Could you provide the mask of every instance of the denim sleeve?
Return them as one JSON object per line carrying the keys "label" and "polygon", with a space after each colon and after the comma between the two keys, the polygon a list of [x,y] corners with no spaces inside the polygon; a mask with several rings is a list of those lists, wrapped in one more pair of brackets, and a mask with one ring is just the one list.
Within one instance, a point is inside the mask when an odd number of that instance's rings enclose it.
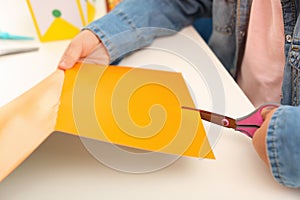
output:
{"label": "denim sleeve", "polygon": [[267,152],[271,168],[272,173],[275,179],[280,183],[286,186],[295,188],[300,187],[300,122],[299,124],[300,116],[300,107],[285,106],[281,106],[273,115],[269,124],[267,136],[266,140],[267,148]]}
{"label": "denim sleeve", "polygon": [[150,44],[156,37],[170,35],[188,25],[192,24],[195,19],[202,16],[211,16],[212,0],[123,0],[114,10],[97,20],[86,26],[84,29],[88,29],[94,32],[102,42],[107,49],[112,63],[114,61],[128,53],[146,46]]}

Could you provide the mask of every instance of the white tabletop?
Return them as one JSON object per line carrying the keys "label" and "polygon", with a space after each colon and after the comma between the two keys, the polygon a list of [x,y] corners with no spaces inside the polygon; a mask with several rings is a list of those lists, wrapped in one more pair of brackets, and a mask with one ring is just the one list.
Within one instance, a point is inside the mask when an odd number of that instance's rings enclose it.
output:
{"label": "white tabletop", "polygon": [[[6,200],[23,199],[160,199],[278,199],[299,199],[300,191],[286,188],[277,184],[264,164],[256,154],[249,138],[231,130],[221,129],[221,133],[216,136],[212,131],[214,127],[205,122],[208,136],[213,142],[216,160],[200,160],[192,158],[184,157],[162,169],[148,173],[134,174],[121,172],[107,167],[92,156],[83,145],[80,138],[60,133],[54,133],[22,164],[0,184],[0,199]],[[221,112],[234,117],[241,116],[253,110],[252,106],[230,76],[193,29],[189,27],[177,35],[156,40],[152,47],[135,53],[122,61],[122,65],[140,66],[157,65],[171,68],[176,71],[181,71],[194,94],[198,107]],[[4,105],[29,89],[54,71],[68,41],[52,42],[40,44],[35,40],[34,45],[39,44],[41,49],[37,52],[11,56],[0,57],[0,106]],[[30,35],[35,34],[35,30],[25,2],[16,0],[6,1],[0,0],[0,26],[2,30]],[[180,46],[186,38],[189,42],[200,44],[202,53],[192,52],[203,61],[196,64],[201,66],[202,73],[198,76],[184,59],[172,51],[176,45]],[[206,84],[215,78],[216,85],[223,84],[219,95],[224,98],[215,100],[215,91],[212,91],[213,86]],[[154,163],[169,158],[168,154],[150,162]],[[130,165],[138,166],[144,164],[134,160]],[[113,157],[113,153],[107,150],[106,155]],[[204,64],[214,68],[206,70]],[[119,164],[126,164],[126,157]],[[215,101],[220,105],[213,105]],[[112,158],[119,161],[123,159]]]}

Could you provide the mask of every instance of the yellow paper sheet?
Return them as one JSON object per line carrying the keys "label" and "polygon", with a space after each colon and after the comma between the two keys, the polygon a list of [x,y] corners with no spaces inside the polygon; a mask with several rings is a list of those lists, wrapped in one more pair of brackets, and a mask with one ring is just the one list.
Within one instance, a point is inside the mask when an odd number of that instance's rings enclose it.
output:
{"label": "yellow paper sheet", "polygon": [[108,67],[90,64],[78,64],[72,69],[66,71],[64,84],[61,99],[61,103],[57,119],[56,130],[72,134],[126,146],[152,151],[180,155],[196,157],[215,158],[206,136],[204,128],[199,114],[193,111],[181,109],[181,106],[195,107],[184,81],[180,73],[151,70],[135,68],[111,66]]}

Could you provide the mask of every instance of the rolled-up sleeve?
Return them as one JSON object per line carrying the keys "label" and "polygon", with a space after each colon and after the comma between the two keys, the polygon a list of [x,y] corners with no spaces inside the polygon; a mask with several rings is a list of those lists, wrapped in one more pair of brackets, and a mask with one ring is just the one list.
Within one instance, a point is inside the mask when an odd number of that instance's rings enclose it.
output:
{"label": "rolled-up sleeve", "polygon": [[94,32],[99,38],[107,49],[110,56],[111,62],[112,62],[126,54],[150,44],[154,38],[161,36],[170,35],[190,24],[198,17],[203,16],[210,16],[211,14],[212,0],[124,0],[112,11],[103,17],[86,26],[84,29],[88,29]]}
{"label": "rolled-up sleeve", "polygon": [[268,132],[266,140],[267,148],[267,152],[271,168],[272,173],[275,179],[280,183],[286,186],[296,188],[300,187],[300,122],[300,107],[285,106],[281,106],[273,115],[268,128]]}

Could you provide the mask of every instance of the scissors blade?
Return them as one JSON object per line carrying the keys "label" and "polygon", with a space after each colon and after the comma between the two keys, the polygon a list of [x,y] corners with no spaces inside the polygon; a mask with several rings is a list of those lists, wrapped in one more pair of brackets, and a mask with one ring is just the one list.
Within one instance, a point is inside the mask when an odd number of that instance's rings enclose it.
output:
{"label": "scissors blade", "polygon": [[218,125],[229,128],[231,128],[235,129],[236,127],[236,120],[232,118],[226,116],[211,112],[194,108],[188,107],[186,106],[182,106],[182,110],[183,109],[191,110],[199,112],[201,119],[202,119],[206,121],[211,122]]}

